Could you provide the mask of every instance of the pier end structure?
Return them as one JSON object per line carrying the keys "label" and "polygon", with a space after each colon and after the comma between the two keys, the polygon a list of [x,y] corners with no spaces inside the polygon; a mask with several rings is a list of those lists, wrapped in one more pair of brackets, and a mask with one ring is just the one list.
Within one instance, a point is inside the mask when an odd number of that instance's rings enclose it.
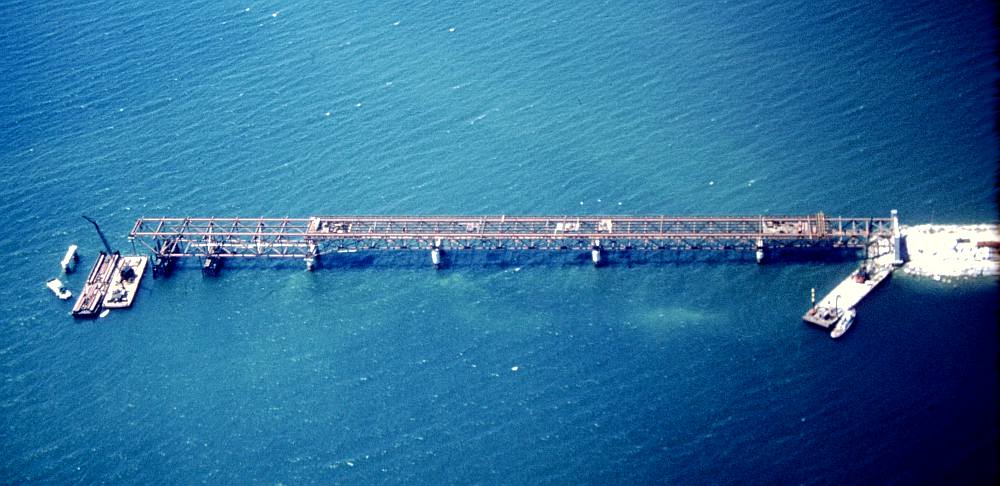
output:
{"label": "pier end structure", "polygon": [[844,315],[856,312],[855,307],[892,275],[893,271],[904,263],[905,257],[902,251],[903,242],[898,219],[898,211],[894,209],[891,212],[890,234],[869,239],[864,249],[865,257],[860,267],[849,275],[817,303],[815,297],[815,287],[811,292],[812,305],[802,317],[805,322],[829,329]]}
{"label": "pier end structure", "polygon": [[815,301],[815,289],[812,289],[812,305],[802,317],[805,322],[825,328],[831,328],[841,316],[854,309],[859,304],[883,282],[889,278],[897,267],[895,262],[898,257],[894,250],[897,239],[886,237],[871,240],[866,249],[866,256],[861,265],[836,286],[818,302]]}

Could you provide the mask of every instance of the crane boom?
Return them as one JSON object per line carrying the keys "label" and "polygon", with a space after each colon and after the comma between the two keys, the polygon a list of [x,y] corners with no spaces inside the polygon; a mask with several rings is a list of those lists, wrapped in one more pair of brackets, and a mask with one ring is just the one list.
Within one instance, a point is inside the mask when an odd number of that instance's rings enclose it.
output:
{"label": "crane boom", "polygon": [[85,215],[81,216],[92,224],[93,224],[101,240],[109,255],[114,253],[108,241],[98,225],[97,222],[90,218]]}

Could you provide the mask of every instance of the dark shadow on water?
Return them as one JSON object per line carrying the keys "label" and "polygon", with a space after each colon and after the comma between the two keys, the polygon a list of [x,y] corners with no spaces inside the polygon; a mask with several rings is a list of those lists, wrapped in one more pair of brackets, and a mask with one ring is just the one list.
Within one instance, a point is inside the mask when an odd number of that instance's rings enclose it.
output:
{"label": "dark shadow on water", "polygon": [[[590,251],[504,250],[487,251],[477,250],[442,252],[439,269],[451,269],[491,267],[500,268],[514,266],[569,267],[593,265]],[[601,267],[622,267],[627,268],[644,265],[669,265],[699,263],[706,264],[756,264],[754,252],[738,251],[704,250],[684,251],[671,250],[649,251],[634,250],[630,251],[607,251],[602,254]],[[380,251],[337,253],[324,255],[319,259],[315,268],[316,272],[335,270],[340,271],[379,268],[433,268],[429,251]],[[859,260],[861,256],[858,251],[842,249],[785,249],[768,251],[765,258],[765,264],[772,265],[787,263],[840,263]],[[300,259],[227,259],[222,274],[231,271],[248,269],[259,270],[305,270],[305,262]],[[201,259],[186,259],[177,262],[176,270],[197,271],[201,266]]]}

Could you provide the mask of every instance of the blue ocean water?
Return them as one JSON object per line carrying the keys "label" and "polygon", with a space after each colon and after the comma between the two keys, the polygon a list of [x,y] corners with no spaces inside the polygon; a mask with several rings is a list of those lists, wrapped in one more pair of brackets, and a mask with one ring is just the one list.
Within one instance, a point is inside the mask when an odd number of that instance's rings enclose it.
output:
{"label": "blue ocean water", "polygon": [[137,216],[375,214],[800,214],[880,216],[897,207],[905,223],[996,222],[996,31],[988,2],[897,2],[713,1],[694,4],[565,2],[189,2],[185,5],[55,1],[6,3],[0,26],[0,162],[4,184],[0,207],[0,316],[0,483],[548,483],[820,483],[995,479],[997,474],[997,281],[930,282],[900,275],[862,305],[853,331],[838,342],[799,322],[811,287],[830,289],[853,264],[709,262],[590,266],[560,263],[459,264],[440,272],[412,265],[336,266],[309,274],[298,268],[240,268],[208,280],[191,267],[166,280],[146,280],[134,308],[94,322],[76,323],[44,287],[68,243],[81,244],[84,270],[65,279],[76,292],[101,244],[80,213],[98,218],[114,245],[131,251],[125,236]]}

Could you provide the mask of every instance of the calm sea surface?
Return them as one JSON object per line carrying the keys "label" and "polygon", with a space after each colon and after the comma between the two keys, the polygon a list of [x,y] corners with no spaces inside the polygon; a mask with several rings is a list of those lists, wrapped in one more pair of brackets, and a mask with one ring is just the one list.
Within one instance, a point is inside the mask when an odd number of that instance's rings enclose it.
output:
{"label": "calm sea surface", "polygon": [[0,23],[0,256],[0,483],[341,484],[884,483],[952,478],[990,482],[997,477],[997,281],[989,279],[940,283],[899,275],[860,306],[856,326],[838,342],[799,321],[812,286],[823,294],[851,270],[853,263],[668,262],[633,264],[620,257],[605,269],[565,260],[473,260],[435,273],[424,255],[371,265],[331,264],[320,272],[255,264],[205,280],[193,265],[164,280],[146,280],[134,308],[94,322],[75,322],[45,287],[68,243],[81,244],[81,272],[63,278],[77,293],[101,244],[80,213],[97,218],[116,247],[132,251],[125,236],[137,216],[306,216],[320,214],[801,214],[884,216],[897,207],[905,223],[996,222],[996,31],[989,2],[823,2],[803,1],[609,2],[121,2],[5,1]]}

